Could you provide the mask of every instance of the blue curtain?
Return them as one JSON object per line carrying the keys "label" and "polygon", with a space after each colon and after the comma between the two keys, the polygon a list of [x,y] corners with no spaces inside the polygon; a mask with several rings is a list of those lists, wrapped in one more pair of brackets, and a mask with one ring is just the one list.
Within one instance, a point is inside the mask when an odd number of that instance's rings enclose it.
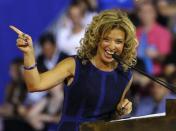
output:
{"label": "blue curtain", "polygon": [[2,103],[4,95],[4,89],[7,84],[9,80],[9,76],[8,72],[9,68],[9,65],[12,59],[18,56],[22,58],[22,53],[17,49],[16,44],[16,40],[17,36],[13,31],[9,29],[9,25],[14,25],[26,33],[31,35],[34,41],[35,40],[36,40],[43,31],[63,12],[70,3],[71,0],[0,0],[0,51],[1,49],[0,56],[0,65],[1,63],[0,70],[0,103]]}
{"label": "blue curtain", "polygon": [[99,11],[109,9],[116,8],[128,10],[132,10],[134,7],[134,0],[98,0],[98,9]]}

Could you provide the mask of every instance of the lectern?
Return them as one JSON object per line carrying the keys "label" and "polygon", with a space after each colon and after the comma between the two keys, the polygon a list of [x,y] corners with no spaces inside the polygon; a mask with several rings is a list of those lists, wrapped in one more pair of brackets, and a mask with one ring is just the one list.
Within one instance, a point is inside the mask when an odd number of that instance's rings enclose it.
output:
{"label": "lectern", "polygon": [[148,118],[132,119],[133,120],[115,121],[117,120],[112,121],[104,122],[106,121],[88,122],[84,123],[80,125],[80,131],[176,131],[176,100],[172,99],[168,99],[166,102],[166,115],[164,116],[160,116]]}

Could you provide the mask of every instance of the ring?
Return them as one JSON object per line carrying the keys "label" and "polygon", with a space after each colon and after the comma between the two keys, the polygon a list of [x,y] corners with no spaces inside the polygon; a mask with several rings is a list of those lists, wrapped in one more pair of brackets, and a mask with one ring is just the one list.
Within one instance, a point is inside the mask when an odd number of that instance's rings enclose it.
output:
{"label": "ring", "polygon": [[23,32],[22,36],[24,40],[26,37],[26,36]]}

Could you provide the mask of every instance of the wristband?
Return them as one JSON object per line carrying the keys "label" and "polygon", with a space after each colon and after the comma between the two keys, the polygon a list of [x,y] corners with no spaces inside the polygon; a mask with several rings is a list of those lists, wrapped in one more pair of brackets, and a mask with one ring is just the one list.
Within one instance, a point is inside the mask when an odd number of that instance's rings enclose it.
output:
{"label": "wristband", "polygon": [[37,63],[34,64],[30,66],[24,66],[22,67],[26,70],[31,70],[35,68],[36,66],[37,68]]}

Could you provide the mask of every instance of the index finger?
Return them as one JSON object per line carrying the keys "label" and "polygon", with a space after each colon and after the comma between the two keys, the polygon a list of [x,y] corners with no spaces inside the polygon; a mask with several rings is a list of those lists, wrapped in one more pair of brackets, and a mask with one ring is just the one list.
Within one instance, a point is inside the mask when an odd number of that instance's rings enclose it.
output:
{"label": "index finger", "polygon": [[13,26],[8,26],[19,35],[25,34],[24,33],[15,27]]}

